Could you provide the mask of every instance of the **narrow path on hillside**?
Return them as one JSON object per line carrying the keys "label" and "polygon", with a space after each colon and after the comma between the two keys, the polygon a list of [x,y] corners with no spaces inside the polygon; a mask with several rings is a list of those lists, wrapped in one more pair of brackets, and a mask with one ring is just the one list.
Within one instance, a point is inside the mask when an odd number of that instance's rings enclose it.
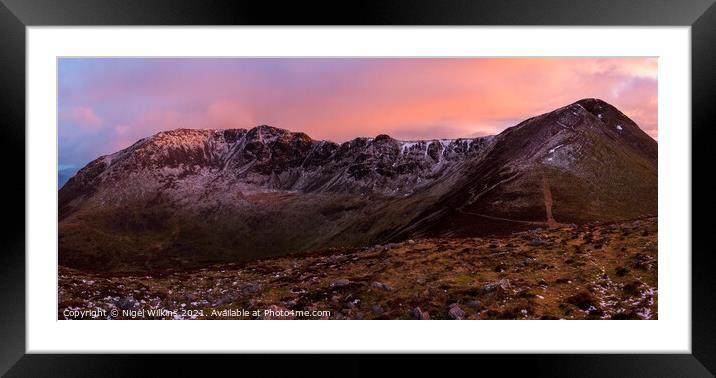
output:
{"label": "narrow path on hillside", "polygon": [[505,221],[524,224],[542,225],[542,226],[547,224],[546,222],[536,221],[529,221],[513,219],[493,216],[484,214],[476,213],[465,211],[459,208],[456,208],[457,211],[463,214],[481,217],[488,219],[494,220]]}
{"label": "narrow path on hillside", "polygon": [[552,207],[553,205],[553,200],[550,185],[547,176],[543,174],[542,177],[542,187],[544,196],[544,200],[546,212],[547,224],[549,228],[556,228],[570,226],[556,221],[553,215]]}
{"label": "narrow path on hillside", "polygon": [[[546,213],[546,221],[532,221],[513,219],[466,211],[460,208],[454,208],[460,213],[467,215],[475,216],[493,220],[511,222],[515,223],[545,226],[552,228],[569,227],[570,225],[557,222],[553,215],[552,208],[553,204],[553,200],[550,185],[547,176],[543,174],[542,177],[542,188]],[[508,180],[514,178],[514,176],[508,179]],[[498,185],[494,185],[491,189]]]}
{"label": "narrow path on hillside", "polygon": [[544,199],[546,211],[547,223],[550,228],[554,228],[558,226],[558,224],[553,216],[552,209],[553,201],[550,186],[547,178],[544,174],[542,177]]}

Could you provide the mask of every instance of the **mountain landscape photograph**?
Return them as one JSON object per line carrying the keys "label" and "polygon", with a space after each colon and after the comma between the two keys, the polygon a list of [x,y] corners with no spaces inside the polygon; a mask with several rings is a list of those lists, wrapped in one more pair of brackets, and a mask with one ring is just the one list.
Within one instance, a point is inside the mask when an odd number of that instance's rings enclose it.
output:
{"label": "mountain landscape photograph", "polygon": [[61,58],[58,62],[58,320],[264,319],[323,320],[332,319],[451,320],[527,319],[536,320],[658,320],[658,127],[657,58]]}

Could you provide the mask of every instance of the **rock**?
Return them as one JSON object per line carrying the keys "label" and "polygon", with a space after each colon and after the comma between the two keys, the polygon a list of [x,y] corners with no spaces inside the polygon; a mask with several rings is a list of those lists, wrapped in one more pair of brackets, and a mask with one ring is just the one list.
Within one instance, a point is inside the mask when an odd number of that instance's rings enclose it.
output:
{"label": "rock", "polygon": [[259,284],[248,283],[250,284],[245,284],[241,286],[241,293],[246,294],[252,294],[256,293],[261,290],[262,286]]}
{"label": "rock", "polygon": [[587,311],[588,311],[588,314],[594,316],[599,316],[601,317],[604,313],[602,309],[592,306],[590,306]]}
{"label": "rock", "polygon": [[482,289],[487,292],[493,291],[499,288],[505,290],[511,287],[511,285],[509,279],[504,278],[495,282],[484,285]]}
{"label": "rock", "polygon": [[372,306],[371,309],[372,310],[374,314],[379,315],[383,313],[384,311],[382,307],[380,305],[376,304]]}
{"label": "rock", "polygon": [[466,315],[464,311],[456,304],[452,304],[448,312],[449,317],[456,320],[460,320],[464,319],[465,315]]}
{"label": "rock", "polygon": [[232,291],[227,291],[216,303],[215,305],[228,304],[234,302],[239,296],[238,294]]}
{"label": "rock", "polygon": [[468,307],[469,307],[477,311],[481,310],[482,306],[481,307],[481,302],[478,300],[471,300],[466,303]]}
{"label": "rock", "polygon": [[407,244],[412,245],[416,244],[415,243],[415,241],[411,239],[409,240],[407,240]]}
{"label": "rock", "polygon": [[541,246],[547,243],[543,240],[539,238],[534,238],[530,243],[531,246]]}
{"label": "rock", "polygon": [[133,297],[125,297],[121,299],[120,300],[117,305],[120,309],[125,310],[133,309],[136,305],[136,303]]}
{"label": "rock", "polygon": [[421,310],[420,307],[415,307],[413,310],[413,314],[416,319],[419,320],[429,320],[430,318],[429,313]]}
{"label": "rock", "polygon": [[379,289],[387,291],[392,291],[393,289],[392,287],[386,284],[381,282],[376,281],[372,283],[371,286],[373,288]]}
{"label": "rock", "polygon": [[337,305],[340,303],[341,297],[340,295],[333,295],[330,300],[332,304]]}
{"label": "rock", "polygon": [[351,282],[347,279],[339,279],[332,284],[332,287],[343,287],[348,286]]}

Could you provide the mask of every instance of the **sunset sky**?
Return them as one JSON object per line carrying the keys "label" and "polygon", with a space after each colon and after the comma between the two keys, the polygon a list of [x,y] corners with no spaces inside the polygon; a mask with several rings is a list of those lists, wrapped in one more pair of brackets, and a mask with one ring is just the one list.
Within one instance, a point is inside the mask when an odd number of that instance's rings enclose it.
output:
{"label": "sunset sky", "polygon": [[401,140],[470,137],[494,134],[525,119],[588,97],[600,98],[618,107],[656,140],[657,136],[657,58],[348,58],[342,59],[308,58],[155,59],[61,58],[58,70],[59,171],[72,173],[100,155],[112,153],[159,131],[180,128],[248,128],[263,124],[304,132],[313,138],[342,142],[358,136],[373,136],[384,133]]}

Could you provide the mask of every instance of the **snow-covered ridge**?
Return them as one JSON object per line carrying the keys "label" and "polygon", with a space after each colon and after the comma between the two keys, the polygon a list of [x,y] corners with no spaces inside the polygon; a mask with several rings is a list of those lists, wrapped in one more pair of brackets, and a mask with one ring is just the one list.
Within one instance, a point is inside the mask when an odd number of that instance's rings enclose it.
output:
{"label": "snow-covered ridge", "polygon": [[123,201],[132,198],[143,198],[151,193],[161,193],[178,201],[214,190],[227,190],[244,194],[273,191],[378,193],[400,195],[413,192],[434,182],[460,164],[475,158],[489,148],[492,138],[445,139],[401,141],[384,134],[373,137],[360,137],[340,144],[325,140],[314,140],[304,133],[263,125],[250,129],[179,129],[161,132],[141,140],[126,149],[99,158],[85,167],[67,183],[78,188],[100,185],[107,188],[97,201]]}
{"label": "snow-covered ridge", "polygon": [[394,139],[386,135],[382,135],[378,137],[359,137],[339,144],[328,140],[314,140],[304,133],[300,132],[292,132],[288,130],[265,125],[261,125],[250,129],[178,129],[160,132],[152,136],[143,139],[125,149],[112,154],[101,157],[107,166],[132,153],[141,153],[148,156],[148,160],[158,162],[177,151],[194,152],[203,156],[208,159],[217,159],[223,161],[230,158],[251,143],[256,143],[272,147],[276,144],[308,143],[313,145],[313,150],[320,148],[336,149],[340,147],[345,149],[360,148],[367,149],[378,144],[377,139],[382,141],[387,139],[394,142],[397,147],[399,155],[415,153],[428,159],[428,152],[433,144],[441,156],[448,153],[467,153],[477,150],[480,145],[491,141],[491,137],[448,139],[414,140],[406,141]]}

